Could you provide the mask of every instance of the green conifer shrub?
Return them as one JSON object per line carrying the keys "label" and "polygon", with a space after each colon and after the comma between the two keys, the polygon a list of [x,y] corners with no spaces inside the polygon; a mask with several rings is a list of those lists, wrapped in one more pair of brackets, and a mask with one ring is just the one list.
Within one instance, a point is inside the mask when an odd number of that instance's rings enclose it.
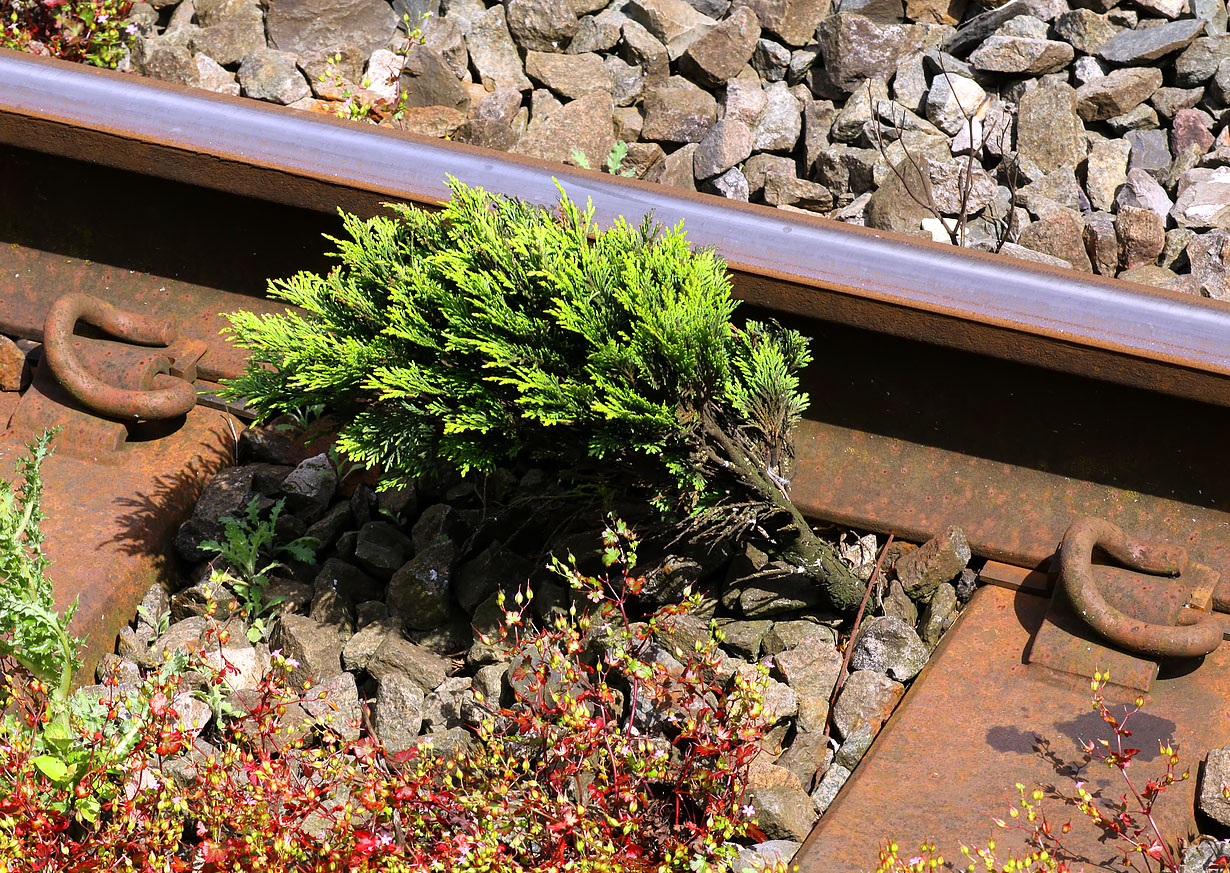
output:
{"label": "green conifer shrub", "polygon": [[269,416],[320,403],[342,423],[338,446],[354,461],[380,468],[389,481],[432,471],[440,460],[465,472],[487,473],[513,456],[568,465],[597,464],[610,481],[653,488],[660,501],[685,514],[737,499],[788,520],[777,529],[787,541],[785,556],[818,581],[836,608],[853,612],[864,587],[810,529],[788,498],[792,430],[809,403],[796,374],[810,359],[805,337],[772,324],[731,321],[736,308],[724,264],[713,252],[691,249],[681,228],[665,229],[648,218],[635,227],[621,219],[606,231],[594,228],[592,207],[582,210],[562,193],[557,209],[545,209],[451,182],[452,200],[439,213],[394,205],[394,215],[363,220],[343,214],[347,239],[333,239],[341,264],[324,276],[305,272],[269,285],[270,296],[301,307],[304,313],[264,316],[241,312],[230,315],[236,343],[252,352],[249,369],[228,389]]}

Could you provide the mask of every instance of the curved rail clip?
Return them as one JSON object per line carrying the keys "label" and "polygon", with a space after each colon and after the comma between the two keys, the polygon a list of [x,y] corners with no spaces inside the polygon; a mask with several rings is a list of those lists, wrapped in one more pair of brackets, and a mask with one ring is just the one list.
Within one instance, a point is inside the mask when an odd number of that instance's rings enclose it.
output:
{"label": "curved rail clip", "polygon": [[60,297],[48,310],[44,324],[44,356],[58,382],[80,403],[100,415],[127,421],[170,419],[184,415],[196,405],[197,393],[190,380],[193,374],[178,371],[170,357],[155,355],[137,373],[127,372],[116,374],[116,381],[135,382],[134,387],[124,387],[106,382],[84,365],[73,349],[73,331],[78,320],[83,320],[122,340],[146,346],[168,346],[176,340],[177,328],[167,319],[126,313],[104,301],[83,293],[69,293]]}
{"label": "curved rail clip", "polygon": [[[1071,525],[1065,533],[1060,552],[1060,581],[1075,613],[1101,637],[1120,649],[1148,658],[1191,658],[1204,656],[1214,651],[1223,639],[1224,627],[1221,619],[1207,611],[1213,599],[1217,577],[1207,568],[1188,562],[1186,551],[1180,547],[1139,541],[1130,537],[1119,527],[1102,519],[1082,518]],[[1171,584],[1182,588],[1177,610],[1171,610],[1177,623],[1165,624],[1141,620],[1110,604],[1091,565],[1094,547],[1099,547],[1129,569],[1154,576],[1186,577]],[[1124,597],[1116,597],[1122,606]],[[1194,587],[1190,580],[1199,580]]]}

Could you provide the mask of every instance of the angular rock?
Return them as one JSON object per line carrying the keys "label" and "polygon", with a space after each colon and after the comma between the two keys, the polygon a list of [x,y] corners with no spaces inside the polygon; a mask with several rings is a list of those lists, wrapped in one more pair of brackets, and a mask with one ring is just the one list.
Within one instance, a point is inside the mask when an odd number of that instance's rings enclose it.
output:
{"label": "angular rock", "polygon": [[370,521],[358,531],[354,555],[356,563],[364,570],[379,579],[386,580],[408,559],[411,551],[411,540],[397,526],[385,521]]}
{"label": "angular rock", "polygon": [[1195,236],[1186,246],[1185,251],[1191,267],[1191,275],[1202,295],[1217,299],[1230,299],[1230,284],[1227,280],[1227,275],[1230,271],[1230,232],[1222,231],[1215,231]]}
{"label": "angular rock", "polygon": [[1168,23],[1153,27],[1124,30],[1102,44],[1094,53],[1099,58],[1119,65],[1137,65],[1156,60],[1184,48],[1194,41],[1204,29],[1204,21],[1188,19]]}
{"label": "angular rock", "polygon": [[426,732],[439,733],[468,724],[476,713],[475,700],[471,677],[451,677],[425,696],[422,711],[422,722],[421,731]]}
{"label": "angular rock", "polygon": [[1178,277],[1173,271],[1151,264],[1147,264],[1121,271],[1116,278],[1123,281],[1163,288],[1169,287]]}
{"label": "angular rock", "polygon": [[934,205],[944,215],[958,215],[964,212],[968,216],[973,216],[990,204],[996,192],[997,187],[992,176],[975,163],[972,173],[968,162],[960,159],[944,161],[925,160],[930,181]]}
{"label": "angular rock", "polygon": [[802,105],[783,81],[765,85],[766,105],[752,129],[753,149],[759,151],[788,152],[794,149],[802,129]]}
{"label": "angular rock", "polygon": [[875,737],[876,731],[870,724],[861,724],[853,733],[845,738],[838,749],[833,760],[833,764],[853,771],[861,759],[869,749]]}
{"label": "angular rock", "polygon": [[1124,114],[1149,99],[1161,84],[1163,79],[1161,70],[1153,68],[1124,68],[1112,72],[1100,79],[1080,87],[1076,92],[1077,110],[1082,119],[1087,122],[1099,121]]}
{"label": "angular rock", "polygon": [[1151,105],[1156,109],[1159,115],[1165,118],[1172,118],[1180,110],[1195,107],[1205,95],[1205,88],[1201,87],[1187,89],[1171,87],[1162,87],[1156,90],[1150,100]]}
{"label": "angular rock", "polygon": [[400,674],[426,691],[433,690],[446,680],[449,667],[449,662],[424,647],[404,639],[395,631],[386,626],[372,625],[355,634],[343,649],[343,658],[347,663],[347,669],[361,668],[380,681],[390,674]]}
{"label": "angular rock", "polygon": [[620,41],[623,23],[629,19],[622,12],[607,8],[597,15],[584,16],[580,20],[579,29],[566,48],[569,53],[604,52],[612,50]]}
{"label": "angular rock", "polygon": [[1168,168],[1172,160],[1168,138],[1165,132],[1157,129],[1142,129],[1128,132],[1124,137],[1131,143],[1132,149],[1129,161],[1129,171],[1136,169],[1143,170],[1156,177]]}
{"label": "angular rock", "polygon": [[629,19],[622,27],[623,58],[629,63],[641,67],[647,81],[657,82],[666,79],[669,75],[669,59],[666,47],[638,22]]}
{"label": "angular rock", "polygon": [[681,57],[693,43],[714,27],[716,21],[699,12],[683,0],[631,0],[622,8],[626,16],[642,25],[666,47],[669,59],[674,61]]}
{"label": "angular rock", "polygon": [[1123,135],[1127,132],[1157,128],[1159,124],[1159,115],[1151,106],[1142,104],[1124,115],[1108,119],[1106,123],[1111,132],[1117,135]]}
{"label": "angular rock", "polygon": [[1126,183],[1116,198],[1116,205],[1119,209],[1126,207],[1137,207],[1149,209],[1165,222],[1173,205],[1165,190],[1157,183],[1155,179],[1142,169],[1137,168],[1128,170]]}
{"label": "angular rock", "polygon": [[905,0],[905,15],[910,21],[943,25],[955,25],[960,22],[969,4],[969,0]]}
{"label": "angular rock", "polygon": [[29,385],[32,378],[32,369],[27,353],[20,348],[17,343],[7,337],[0,336],[0,391],[13,392],[20,391]]}
{"label": "angular rock", "polygon": [[323,453],[302,461],[282,482],[282,490],[287,498],[287,507],[303,520],[311,522],[321,517],[331,502],[337,487],[338,479],[336,471],[326,454]]}
{"label": "angular rock", "polygon": [[1019,104],[1017,128],[1018,150],[1021,159],[1032,162],[1043,175],[1063,166],[1074,167],[1084,159],[1087,148],[1083,125],[1076,109],[1076,91],[1069,86],[1062,84],[1043,84],[1022,96]]}
{"label": "angular rock", "polygon": [[314,592],[333,591],[351,603],[358,603],[382,598],[384,591],[383,585],[354,565],[336,558],[328,558],[321,567],[313,581]]}
{"label": "angular rock", "polygon": [[817,814],[825,812],[853,772],[840,764],[833,763],[825,772],[819,783],[810,796],[814,808]]}
{"label": "angular rock", "polygon": [[815,819],[812,804],[807,794],[796,788],[750,788],[746,794],[747,802],[756,812],[757,825],[769,840],[789,840],[800,842],[808,836]]}
{"label": "angular rock", "polygon": [[903,684],[890,678],[881,671],[867,669],[850,672],[833,707],[833,723],[839,735],[844,738],[852,736],[861,726],[870,725],[873,732],[877,731],[889,717],[904,694],[905,688]]}
{"label": "angular rock", "polygon": [[1074,269],[1093,272],[1084,244],[1083,224],[1078,215],[1068,210],[1059,210],[1026,226],[1021,230],[1018,240],[1020,245],[1067,262]]}
{"label": "angular rock", "polygon": [[867,204],[866,217],[867,226],[906,234],[919,235],[922,221],[933,216],[925,205],[933,201],[929,173],[923,172],[916,163],[907,157],[898,163],[888,182],[875,190]]}
{"label": "angular rock", "polygon": [[772,40],[762,37],[757,42],[750,63],[753,70],[759,77],[768,82],[783,81],[788,71],[792,54],[789,49]]}
{"label": "angular rock", "polygon": [[929,602],[923,616],[919,631],[921,639],[930,649],[934,649],[943,634],[955,619],[958,600],[955,588],[947,582],[939,586]]}
{"label": "angular rock", "polygon": [[1230,826],[1230,800],[1225,797],[1223,789],[1230,786],[1230,747],[1223,747],[1209,752],[1201,770],[1199,805],[1200,810],[1223,826]]}
{"label": "angular rock", "polygon": [[257,3],[236,3],[207,5],[201,4],[197,6],[198,19],[202,21],[202,26],[194,32],[190,32],[188,47],[192,52],[205,55],[221,65],[232,65],[240,63],[245,56],[267,48],[265,36],[265,14]]}
{"label": "angular rock", "polygon": [[993,72],[1032,76],[1055,72],[1069,65],[1074,57],[1073,47],[1066,43],[1052,40],[996,34],[985,41],[970,56],[970,62],[976,69]]}
{"label": "angular rock", "polygon": [[1230,841],[1224,840],[1220,841],[1211,839],[1190,844],[1184,851],[1178,873],[1214,873],[1226,858],[1230,858]]}
{"label": "angular rock", "polygon": [[745,621],[741,620],[728,620],[719,625],[723,636],[722,647],[740,657],[753,661],[759,657],[762,641],[765,635],[772,628],[772,622],[768,620]]}
{"label": "angular rock", "polygon": [[533,570],[533,565],[498,542],[493,543],[481,553],[458,568],[454,585],[456,598],[466,613],[472,615],[481,603],[501,589],[519,589],[524,587]]}
{"label": "angular rock", "polygon": [[[464,34],[456,22],[450,19],[433,16],[423,20],[419,26],[422,34],[423,44],[441,55],[445,62],[459,79],[464,78],[469,68],[469,57]],[[417,20],[417,16],[411,16],[412,21]],[[403,0],[395,0],[399,4]]]}
{"label": "angular rock", "polygon": [[217,552],[201,550],[200,544],[208,540],[222,541],[223,535],[222,518],[241,518],[252,495],[251,486],[255,468],[248,465],[224,469],[211,478],[198,499],[191,516],[178,532],[174,541],[175,550],[186,563],[192,564],[211,559]]}
{"label": "angular rock", "polygon": [[721,174],[747,158],[752,152],[753,141],[751,130],[740,121],[723,119],[714,124],[699,145],[694,155],[694,172],[697,180],[703,180]]}
{"label": "angular rock", "polygon": [[613,101],[609,93],[596,92],[572,101],[553,113],[538,127],[529,131],[514,147],[514,153],[563,162],[573,163],[572,154],[574,150],[584,154],[591,168],[604,166],[607,157],[615,143],[613,121]]}
{"label": "angular rock", "polygon": [[418,135],[439,138],[453,138],[457,132],[466,122],[466,114],[452,108],[441,106],[428,106],[426,107],[407,107],[402,113],[400,120],[401,129]]}
{"label": "angular rock", "polygon": [[445,624],[451,616],[451,584],[458,550],[452,542],[446,541],[432,546],[417,555],[394,573],[388,584],[387,601],[399,614],[407,627],[416,630],[429,630]]}
{"label": "angular rock", "polygon": [[896,576],[909,596],[915,600],[922,601],[928,599],[940,584],[954,579],[968,563],[971,557],[971,552],[962,529],[955,527],[950,527],[919,548],[898,559],[894,566]]}
{"label": "angular rock", "polygon": [[809,636],[798,645],[774,656],[774,665],[798,697],[798,729],[805,731],[823,731],[828,714],[828,703],[841,668],[842,656],[832,644]]}
{"label": "angular rock", "polygon": [[1176,202],[1169,215],[1182,227],[1230,230],[1230,166],[1220,166],[1215,168],[1198,167],[1188,171],[1180,180]]}
{"label": "angular rock", "polygon": [[374,709],[376,734],[389,752],[403,751],[416,745],[422,722],[422,713],[425,697],[424,691],[404,676],[393,672],[379,681]]}
{"label": "angular rock", "polygon": [[776,173],[767,175],[763,195],[766,203],[781,208],[788,208],[825,213],[833,207],[833,195],[824,185],[795,177],[791,174]]}
{"label": "angular rock", "polygon": [[760,26],[754,11],[744,7],[738,9],[690,46],[681,61],[681,66],[700,84],[715,87],[735,77],[750,59],[760,35]]}
{"label": "angular rock", "polygon": [[937,75],[933,80],[926,98],[925,117],[950,136],[956,135],[980,110],[987,95],[983,88],[971,79],[956,75]]}
{"label": "angular rock", "polygon": [[1110,22],[1107,16],[1088,9],[1074,9],[1059,16],[1054,23],[1054,28],[1057,35],[1079,52],[1091,53],[1124,28]]}
{"label": "angular rock", "polygon": [[750,190],[746,177],[736,166],[725,172],[706,181],[700,190],[742,202],[748,202],[750,198]]}
{"label": "angular rock", "polygon": [[509,30],[522,49],[547,52],[563,50],[580,28],[579,19],[572,4],[555,0],[506,0],[504,6]]}
{"label": "angular rock", "polygon": [[[784,156],[763,153],[753,155],[744,165],[743,170],[753,197],[761,194],[769,177],[778,174],[794,177],[796,173],[796,166],[793,160]],[[763,553],[749,547],[748,552],[755,552],[758,563],[749,562],[741,555],[732,566],[728,584],[732,586],[732,590],[741,590],[742,576],[752,574],[765,568],[769,559]]]}
{"label": "angular rock", "polygon": [[899,25],[880,25],[862,16],[838,13],[823,20],[816,33],[825,65],[812,71],[812,91],[819,96],[835,96],[848,94],[866,80],[886,79],[895,69],[900,58],[909,46],[906,31]]}
{"label": "angular rock", "polygon": [[524,73],[520,57],[508,27],[505,10],[502,5],[495,5],[471,21],[466,40],[470,61],[484,86],[493,89],[511,88],[520,91],[531,91],[531,83]]}
{"label": "angular rock", "polygon": [[1165,231],[1162,219],[1150,210],[1134,207],[1122,207],[1115,218],[1115,227],[1121,252],[1121,262],[1126,270],[1147,264],[1154,265],[1165,242]]}
{"label": "angular rock", "polygon": [[311,92],[306,79],[297,68],[295,55],[289,52],[265,49],[256,51],[244,58],[239,68],[237,77],[244,95],[251,98],[286,105],[309,96]]}
{"label": "angular rock", "polygon": [[819,605],[822,601],[813,584],[802,575],[782,568],[780,575],[774,576],[766,575],[753,581],[736,583],[733,587],[740,591],[738,602],[745,616],[752,618],[768,617],[813,606]]}
{"label": "angular rock", "polygon": [[887,616],[879,616],[866,623],[856,639],[849,664],[851,670],[875,670],[886,673],[893,678],[903,682],[913,678],[926,663],[928,653],[914,629],[897,619]]}
{"label": "angular rock", "polygon": [[832,761],[833,753],[829,746],[828,738],[821,732],[798,731],[788,747],[774,764],[779,767],[789,770],[797,777],[803,790],[810,790],[815,781],[815,777]]}
{"label": "angular rock", "polygon": [[528,76],[551,90],[567,102],[598,91],[613,92],[613,85],[610,74],[599,55],[594,53],[574,54],[549,53],[530,51],[526,53],[525,70]]}
{"label": "angular rock", "polygon": [[406,107],[419,107],[442,106],[466,113],[470,107],[471,99],[467,91],[439,53],[422,45],[414,45],[407,54],[400,82],[400,97]]}
{"label": "angular rock", "polygon": [[341,657],[342,651],[335,628],[320,623],[308,617],[290,614],[281,616],[274,624],[270,632],[269,645],[271,650],[281,650],[284,656],[299,662],[287,676],[291,687],[303,687],[306,682],[315,683],[336,676],[342,670]]}
{"label": "angular rock", "polygon": [[647,170],[643,178],[648,181],[692,191],[696,190],[694,172],[694,156],[698,147],[697,143],[689,143],[662,157]]}
{"label": "angular rock", "polygon": [[645,117],[641,135],[643,139],[663,143],[683,144],[700,142],[716,121],[716,101],[709,93],[693,87],[683,86],[672,86],[669,82],[648,91],[644,100],[643,109]]}
{"label": "angular rock", "polygon": [[1175,60],[1175,84],[1180,87],[1189,88],[1202,85],[1214,76],[1220,64],[1225,60],[1230,58],[1230,35],[1223,34],[1216,36],[1197,37]]}
{"label": "angular rock", "polygon": [[1175,113],[1171,126],[1170,141],[1170,152],[1177,157],[1186,151],[1193,150],[1196,155],[1203,155],[1211,149],[1215,140],[1208,124],[1208,116],[1198,109],[1183,109]]}
{"label": "angular rock", "polygon": [[830,12],[831,0],[736,0],[732,5],[749,7],[755,12],[763,29],[780,40],[788,46],[797,47],[804,45],[813,37],[817,26]]}
{"label": "angular rock", "polygon": [[1085,189],[1094,210],[1111,211],[1117,191],[1127,182],[1127,171],[1131,145],[1127,141],[1120,139],[1100,140],[1092,144],[1088,158]]}
{"label": "angular rock", "polygon": [[[762,643],[763,654],[769,656],[776,655],[788,649],[803,645],[805,641],[810,640],[836,648],[836,634],[832,626],[801,619],[776,621],[771,630],[766,634]],[[830,621],[836,621],[831,616]]]}
{"label": "angular rock", "polygon": [[355,3],[348,0],[270,0],[267,4],[266,24],[270,47],[297,54],[316,52],[331,52],[345,44],[356,45],[364,58],[388,43],[398,25],[398,18],[390,6],[384,3]]}

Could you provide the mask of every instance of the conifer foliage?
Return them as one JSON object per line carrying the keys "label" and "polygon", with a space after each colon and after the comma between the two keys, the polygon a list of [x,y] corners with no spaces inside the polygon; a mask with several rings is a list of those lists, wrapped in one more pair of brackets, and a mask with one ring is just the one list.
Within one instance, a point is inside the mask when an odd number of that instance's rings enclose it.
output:
{"label": "conifer foliage", "polygon": [[391,480],[427,473],[442,461],[462,471],[485,473],[513,457],[597,465],[614,479],[652,488],[662,501],[685,513],[736,496],[787,518],[790,558],[821,583],[837,608],[853,610],[862,586],[808,527],[788,499],[792,431],[809,400],[799,389],[798,371],[810,361],[806,339],[794,331],[751,321],[737,327],[725,265],[713,252],[691,249],[681,227],[666,229],[648,217],[636,226],[621,219],[605,231],[594,227],[592,206],[582,210],[562,192],[557,208],[546,209],[451,182],[452,199],[439,213],[393,205],[394,214],[365,220],[343,214],[347,239],[334,239],[340,264],[325,276],[305,272],[270,284],[269,294],[304,311],[266,317],[240,311],[230,316],[237,344],[252,351],[250,367],[229,389],[268,416],[320,403],[343,423],[338,445],[352,460],[377,467]]}

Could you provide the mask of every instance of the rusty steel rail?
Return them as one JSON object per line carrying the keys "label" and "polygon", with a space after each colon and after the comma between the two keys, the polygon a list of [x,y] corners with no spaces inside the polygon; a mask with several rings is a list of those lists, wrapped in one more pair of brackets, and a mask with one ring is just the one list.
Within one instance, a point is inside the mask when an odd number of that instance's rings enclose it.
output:
{"label": "rusty steel rail", "polygon": [[[45,323],[49,302],[80,291],[148,319],[171,319],[180,348],[123,349],[74,334],[67,371],[83,343],[89,373],[132,374],[134,359],[166,385],[172,377],[216,379],[237,373],[243,356],[216,340],[224,312],[242,305],[264,310],[264,279],[322,266],[318,233],[336,230],[336,208],[373,215],[386,200],[434,205],[447,196],[446,176],[542,204],[555,201],[557,179],[574,199],[592,198],[599,223],[652,213],[727,258],[738,295],[814,337],[814,362],[802,379],[814,403],[798,433],[793,499],[808,516],[919,541],[952,524],[962,526],[975,553],[1031,570],[1029,591],[983,587],[796,859],[804,873],[852,873],[874,868],[874,839],[933,837],[936,826],[969,836],[1015,779],[1052,779],[1058,759],[1030,757],[1035,732],[1059,739],[1056,755],[1076,755],[1090,725],[1069,717],[1088,705],[1071,678],[1112,661],[1120,681],[1168,707],[1178,723],[1150,723],[1159,738],[1174,734],[1188,751],[1230,742],[1230,646],[1218,646],[1198,665],[1169,666],[1114,649],[1071,613],[1090,612],[1115,635],[1130,620],[1128,642],[1149,641],[1158,627],[1192,624],[1191,609],[1230,607],[1230,468],[1220,462],[1230,424],[1230,305],[779,211],[0,50],[0,164],[9,204],[38,202],[38,209],[0,210],[0,331],[37,340],[52,326],[52,364],[72,327],[71,312]],[[96,424],[47,367],[18,404],[0,394],[9,444],[0,439],[0,459],[12,459],[12,439],[55,413],[79,429],[75,457],[56,457],[48,467],[49,541],[59,579],[81,587],[82,616],[103,636],[128,619],[145,585],[168,572],[167,543],[207,474],[231,458],[234,434],[224,417],[197,406],[176,422]],[[1092,528],[1123,531],[1120,554],[1163,577],[1089,564]],[[1068,580],[1051,599],[1041,580],[1068,535]],[[108,488],[92,487],[102,463],[78,455],[109,451]],[[1165,816],[1169,833],[1194,826],[1185,806]],[[1208,618],[1189,654],[1215,645]],[[1175,789],[1186,803],[1195,791],[1191,781]],[[1149,561],[1127,546],[1148,542]]]}
{"label": "rusty steel rail", "polygon": [[304,208],[371,213],[387,199],[434,204],[446,196],[446,175],[538,203],[555,200],[557,178],[575,199],[593,198],[600,222],[652,212],[668,224],[684,221],[694,243],[715,247],[729,262],[742,297],[773,309],[1230,406],[1230,305],[997,257],[907,237],[661,187],[613,176],[406,134],[52,60],[0,51],[0,142]]}

